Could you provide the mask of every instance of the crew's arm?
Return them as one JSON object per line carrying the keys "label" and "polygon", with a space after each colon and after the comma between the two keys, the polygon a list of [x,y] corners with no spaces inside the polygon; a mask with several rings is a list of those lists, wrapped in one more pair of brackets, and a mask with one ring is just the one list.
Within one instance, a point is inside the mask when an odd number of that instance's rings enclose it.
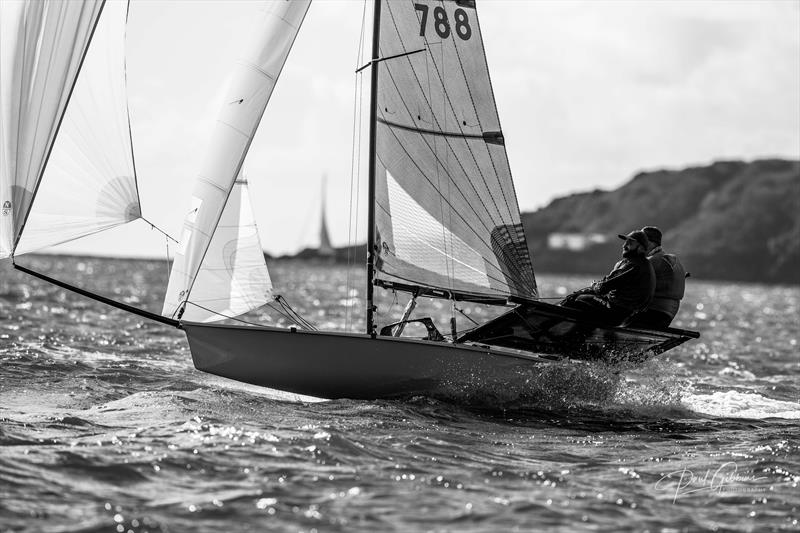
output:
{"label": "crew's arm", "polygon": [[606,293],[619,287],[624,286],[628,283],[628,279],[635,270],[635,266],[629,263],[621,268],[617,268],[602,280],[596,284],[595,291],[602,293]]}

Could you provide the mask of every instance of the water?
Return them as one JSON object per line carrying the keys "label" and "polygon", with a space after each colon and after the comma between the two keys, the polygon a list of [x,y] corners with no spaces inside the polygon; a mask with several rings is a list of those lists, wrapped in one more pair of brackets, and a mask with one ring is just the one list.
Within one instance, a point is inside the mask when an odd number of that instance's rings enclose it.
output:
{"label": "water", "polygon": [[[800,518],[800,288],[691,282],[676,326],[700,330],[703,336],[641,367],[618,374],[602,366],[553,365],[538,382],[499,388],[469,402],[413,398],[402,401],[314,401],[217,378],[194,370],[181,332],[98,304],[2,267],[0,279],[0,531],[61,532],[88,531],[495,531],[518,530],[595,531],[798,530]],[[363,312],[346,285],[348,276],[360,292],[363,280],[354,270],[294,263],[272,268],[273,281],[285,289],[293,306],[321,326],[338,328],[363,322]],[[158,310],[167,272],[164,263],[34,257],[27,264],[141,307]],[[544,295],[555,296],[587,281],[579,278],[539,276]],[[431,304],[426,308],[444,325],[450,306]],[[406,303],[388,297],[379,305],[382,317]],[[487,311],[467,308],[474,318]]]}

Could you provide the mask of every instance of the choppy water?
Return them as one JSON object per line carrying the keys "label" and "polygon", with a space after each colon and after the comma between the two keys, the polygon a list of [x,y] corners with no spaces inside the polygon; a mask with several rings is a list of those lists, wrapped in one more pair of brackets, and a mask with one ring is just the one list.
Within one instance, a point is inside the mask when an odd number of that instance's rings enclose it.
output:
{"label": "choppy water", "polygon": [[[0,531],[424,531],[589,530],[593,531],[800,530],[800,288],[692,282],[676,326],[701,330],[702,337],[640,368],[617,375],[602,366],[553,365],[536,383],[511,384],[470,403],[417,398],[400,401],[304,401],[287,394],[242,385],[194,371],[183,333],[68,293],[6,268],[0,268]],[[164,263],[37,257],[26,263],[131,303],[158,310],[167,272]],[[273,267],[272,276],[296,308],[320,325],[339,328],[362,321],[360,305],[350,307],[346,269],[299,264]],[[584,283],[580,278],[539,276],[542,293],[554,295]],[[449,308],[432,305],[427,308],[444,323]],[[380,304],[384,315],[393,305],[391,298]]]}

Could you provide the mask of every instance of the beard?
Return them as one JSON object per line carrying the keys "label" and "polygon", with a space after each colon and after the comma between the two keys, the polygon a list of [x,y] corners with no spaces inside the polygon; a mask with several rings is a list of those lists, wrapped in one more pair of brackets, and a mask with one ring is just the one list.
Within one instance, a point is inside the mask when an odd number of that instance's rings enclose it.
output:
{"label": "beard", "polygon": [[623,250],[622,257],[625,258],[629,259],[637,257],[643,254],[641,254],[639,249],[629,249],[627,250]]}

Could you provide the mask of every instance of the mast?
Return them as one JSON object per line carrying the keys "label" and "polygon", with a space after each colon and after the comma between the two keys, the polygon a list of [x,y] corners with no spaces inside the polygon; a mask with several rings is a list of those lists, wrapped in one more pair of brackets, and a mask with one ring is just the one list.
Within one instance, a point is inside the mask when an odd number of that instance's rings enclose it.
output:
{"label": "mast", "polygon": [[367,255],[366,322],[367,335],[376,336],[374,320],[374,313],[375,309],[373,301],[374,280],[375,230],[376,144],[377,98],[379,47],[380,20],[381,0],[375,0],[374,6],[372,50],[372,59],[370,96],[369,151],[368,189],[368,216],[367,239]]}

